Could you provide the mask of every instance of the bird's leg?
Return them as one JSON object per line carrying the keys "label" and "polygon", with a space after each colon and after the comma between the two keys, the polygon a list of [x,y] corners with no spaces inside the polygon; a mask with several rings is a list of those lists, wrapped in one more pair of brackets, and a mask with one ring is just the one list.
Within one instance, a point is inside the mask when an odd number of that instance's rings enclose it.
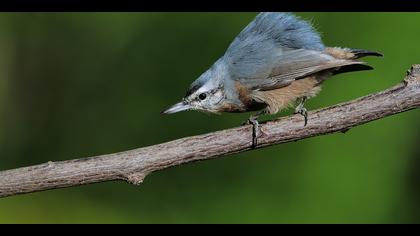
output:
{"label": "bird's leg", "polygon": [[300,100],[299,104],[296,106],[295,111],[294,113],[297,114],[301,114],[304,118],[304,126],[308,125],[307,124],[308,118],[308,114],[307,110],[304,106],[305,101],[306,103],[307,97],[305,96],[303,97],[301,97]]}
{"label": "bird's leg", "polygon": [[255,147],[257,146],[257,139],[260,134],[260,132],[258,118],[260,115],[264,114],[264,111],[260,111],[250,116],[248,120],[243,123],[243,125],[246,124],[251,124],[253,125],[252,142],[252,146]]}

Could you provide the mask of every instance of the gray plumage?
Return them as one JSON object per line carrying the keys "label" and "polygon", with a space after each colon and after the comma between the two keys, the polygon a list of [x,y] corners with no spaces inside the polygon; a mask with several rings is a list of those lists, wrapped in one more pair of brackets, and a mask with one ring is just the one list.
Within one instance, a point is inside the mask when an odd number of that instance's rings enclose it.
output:
{"label": "gray plumage", "polygon": [[[256,89],[267,90],[286,86],[296,79],[321,70],[326,69],[325,65],[336,59],[323,53],[324,46],[319,35],[310,24],[298,18],[290,13],[260,13],[235,39],[229,47],[223,57],[223,61],[228,65],[228,69],[233,80],[238,80],[251,89]],[[338,66],[333,63],[327,66],[333,67]]]}
{"label": "gray plumage", "polygon": [[[216,61],[210,68],[191,84],[182,102],[175,105],[163,113],[168,114],[189,109],[212,112],[239,112],[260,109],[261,104],[268,106],[277,106],[269,111],[276,111],[298,97],[307,94],[314,95],[316,89],[311,92],[312,87],[300,86],[304,91],[291,91],[296,94],[279,94],[278,102],[271,94],[266,95],[262,92],[279,89],[291,85],[295,81],[306,78],[317,73],[322,72],[318,77],[319,82],[310,86],[317,87],[322,80],[330,75],[343,72],[372,69],[362,61],[353,60],[363,56],[372,55],[382,55],[373,51],[330,48],[325,47],[318,32],[307,22],[290,13],[278,13],[272,12],[258,14],[253,21],[248,24],[231,43],[223,56]],[[320,76],[326,70],[328,76]]]}
{"label": "gray plumage", "polygon": [[[253,21],[244,28],[229,46],[224,56],[217,61],[209,70],[192,83],[186,95],[190,95],[212,78],[216,70],[222,70],[227,69],[229,73],[227,77],[234,80],[239,80],[252,89],[267,87],[279,86],[279,83],[287,84],[297,76],[302,74],[296,74],[300,70],[311,67],[303,71],[312,70],[314,65],[317,65],[330,58],[320,57],[321,51],[325,48],[319,35],[310,24],[298,18],[290,13],[279,13],[271,12],[258,14]],[[267,80],[272,72],[276,73],[276,69],[278,75],[284,75],[275,81]],[[229,81],[227,83],[229,87]]]}
{"label": "gray plumage", "polygon": [[323,51],[325,47],[324,46],[319,35],[309,23],[300,19],[291,13],[279,13],[272,12],[268,13],[261,13],[256,16],[254,20],[245,27],[235,39],[229,47],[226,53],[227,55],[234,51],[239,47],[250,46],[254,49],[260,49],[254,47],[262,44],[273,44],[278,47],[284,47],[296,49],[303,48],[313,50]]}

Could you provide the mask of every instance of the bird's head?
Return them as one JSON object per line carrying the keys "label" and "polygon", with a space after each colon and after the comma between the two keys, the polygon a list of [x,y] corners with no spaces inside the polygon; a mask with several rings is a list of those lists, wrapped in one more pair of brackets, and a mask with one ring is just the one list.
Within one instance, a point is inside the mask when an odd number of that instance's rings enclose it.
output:
{"label": "bird's head", "polygon": [[191,110],[196,110],[204,112],[217,113],[224,103],[225,98],[223,76],[223,70],[217,63],[204,73],[196,80],[191,84],[186,94],[181,102],[175,104],[164,111],[160,114],[171,114],[182,111]]}

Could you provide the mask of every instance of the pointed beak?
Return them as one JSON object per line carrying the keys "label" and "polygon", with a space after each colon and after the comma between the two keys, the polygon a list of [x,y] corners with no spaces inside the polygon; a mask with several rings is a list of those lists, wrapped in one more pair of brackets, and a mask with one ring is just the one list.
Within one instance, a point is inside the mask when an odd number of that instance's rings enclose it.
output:
{"label": "pointed beak", "polygon": [[176,104],[165,110],[161,112],[162,115],[169,114],[177,113],[178,112],[187,110],[191,108],[190,105],[187,104],[183,102],[180,102]]}

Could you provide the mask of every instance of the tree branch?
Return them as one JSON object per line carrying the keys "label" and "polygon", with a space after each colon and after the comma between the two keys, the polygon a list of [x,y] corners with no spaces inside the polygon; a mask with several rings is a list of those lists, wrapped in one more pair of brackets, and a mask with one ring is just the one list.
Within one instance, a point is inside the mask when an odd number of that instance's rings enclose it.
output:
{"label": "tree branch", "polygon": [[[140,184],[147,175],[155,171],[194,161],[210,159],[224,155],[246,151],[252,149],[252,127],[250,125],[184,138],[160,144],[118,153],[66,161],[54,162],[10,170],[0,171],[0,197],[4,197],[18,194],[34,192],[50,189],[60,188],[113,180],[124,180],[133,184]],[[258,139],[258,148],[336,132],[344,132],[353,127],[375,120],[416,108],[420,107],[420,65],[414,65],[408,72],[402,83],[390,89],[351,101],[315,111],[309,113],[309,121],[307,126],[303,127],[303,118],[299,115],[294,115],[267,122],[261,125],[261,135]]]}

